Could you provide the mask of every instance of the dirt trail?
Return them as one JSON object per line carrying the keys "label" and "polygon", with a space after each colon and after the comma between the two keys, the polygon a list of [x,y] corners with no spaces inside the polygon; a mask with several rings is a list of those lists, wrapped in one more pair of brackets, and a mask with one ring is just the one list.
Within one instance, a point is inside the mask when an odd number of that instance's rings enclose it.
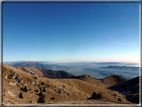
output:
{"label": "dirt trail", "polygon": [[72,101],[59,103],[57,104],[111,104],[108,102],[101,101],[93,100],[95,101],[90,101],[86,100],[88,101],[84,100],[86,101]]}

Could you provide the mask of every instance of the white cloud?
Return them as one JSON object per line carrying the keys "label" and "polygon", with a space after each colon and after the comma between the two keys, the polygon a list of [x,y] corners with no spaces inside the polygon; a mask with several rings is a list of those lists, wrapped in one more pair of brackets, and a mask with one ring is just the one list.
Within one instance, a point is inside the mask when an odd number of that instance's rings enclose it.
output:
{"label": "white cloud", "polygon": [[119,45],[127,45],[125,44],[115,40],[111,37],[107,35],[106,37],[111,40],[115,43]]}

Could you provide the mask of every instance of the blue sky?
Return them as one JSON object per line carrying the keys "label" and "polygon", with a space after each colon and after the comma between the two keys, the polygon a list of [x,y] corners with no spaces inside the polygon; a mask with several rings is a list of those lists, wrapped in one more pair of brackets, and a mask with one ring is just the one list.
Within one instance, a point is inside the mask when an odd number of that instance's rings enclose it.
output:
{"label": "blue sky", "polygon": [[3,3],[3,61],[16,61],[20,60],[33,61],[53,61],[57,62],[64,61],[94,61],[132,62],[139,62],[140,57],[139,36],[139,3]]}

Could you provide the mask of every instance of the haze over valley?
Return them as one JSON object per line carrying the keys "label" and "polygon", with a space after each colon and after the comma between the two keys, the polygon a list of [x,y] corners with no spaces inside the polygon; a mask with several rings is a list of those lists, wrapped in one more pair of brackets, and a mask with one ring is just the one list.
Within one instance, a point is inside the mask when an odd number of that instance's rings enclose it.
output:
{"label": "haze over valley", "polygon": [[131,79],[137,76],[139,76],[139,68],[137,63],[129,63],[113,62],[80,62],[64,63],[52,63],[44,61],[45,62],[40,61],[34,62],[36,61],[25,61],[19,62],[21,61],[10,62],[10,61],[8,62],[4,62],[4,64],[8,64],[14,67],[23,66],[30,66],[28,67],[34,66],[38,68],[44,69],[57,70],[63,70],[73,75],[77,75],[75,76],[86,74],[84,75],[89,75],[94,78],[101,79],[111,75],[119,75],[123,77],[128,80],[129,79]]}

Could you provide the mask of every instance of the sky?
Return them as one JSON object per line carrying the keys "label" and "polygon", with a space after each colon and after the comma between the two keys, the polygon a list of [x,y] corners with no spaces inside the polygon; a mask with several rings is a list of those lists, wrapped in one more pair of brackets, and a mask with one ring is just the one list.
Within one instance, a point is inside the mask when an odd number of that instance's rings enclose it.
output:
{"label": "sky", "polygon": [[107,62],[134,62],[139,63],[140,57],[140,48],[139,25],[139,3],[3,3],[3,61],[17,61],[21,60],[30,61],[39,61],[60,62],[68,61],[66,62],[79,61],[84,61]]}

